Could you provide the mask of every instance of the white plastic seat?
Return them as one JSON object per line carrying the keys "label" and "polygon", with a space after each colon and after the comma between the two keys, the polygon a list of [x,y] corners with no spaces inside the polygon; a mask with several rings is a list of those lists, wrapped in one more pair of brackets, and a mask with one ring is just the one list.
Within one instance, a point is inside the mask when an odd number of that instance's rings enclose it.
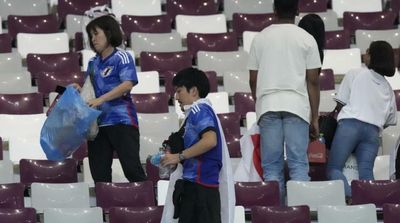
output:
{"label": "white plastic seat", "polygon": [[247,222],[245,220],[245,210],[243,206],[235,206],[234,223],[243,223]]}
{"label": "white plastic seat", "polygon": [[13,163],[9,160],[0,160],[0,184],[3,184],[14,183],[13,168]]}
{"label": "white plastic seat", "polygon": [[70,40],[75,38],[75,33],[78,32],[82,32],[83,30],[83,21],[84,16],[82,15],[77,15],[70,14],[66,15],[66,31]]}
{"label": "white plastic seat", "polygon": [[[113,159],[112,167],[112,182],[129,182],[126,178],[125,176],[120,162],[119,159]],[[83,181],[89,185],[90,187],[94,187],[94,182],[91,174],[89,165],[89,161],[87,157],[86,156],[83,160]]]}
{"label": "white plastic seat", "polygon": [[40,214],[46,208],[90,208],[89,197],[89,188],[88,184],[84,183],[57,183],[53,184],[39,183],[32,183],[31,188],[31,197],[32,207],[36,209]]}
{"label": "white plastic seat", "polygon": [[172,113],[138,113],[138,117],[141,137],[140,135],[140,158],[142,163],[145,163],[146,159],[148,155],[152,155],[158,152],[160,147],[162,146],[162,142],[167,139],[172,132],[176,132],[179,128],[179,123],[177,115]]}
{"label": "white plastic seat", "polygon": [[[312,13],[319,15],[323,21],[325,26],[325,31],[334,31],[343,29],[343,27],[339,27],[338,22],[338,17],[336,13],[332,10],[328,10],[325,12],[318,12]],[[300,13],[299,16],[296,17],[296,24],[306,15],[310,13]]]}
{"label": "white plastic seat", "polygon": [[335,100],[334,101],[335,95],[336,95],[335,90],[326,90],[324,91],[320,91],[320,100],[319,111],[322,112],[329,112],[333,111],[337,104]]}
{"label": "white plastic seat", "polygon": [[218,76],[223,76],[224,71],[248,71],[247,67],[248,53],[244,51],[240,51],[218,52],[212,52],[200,51],[197,53],[198,63],[198,68],[206,71],[211,70],[216,72]]}
{"label": "white plastic seat", "polygon": [[244,31],[243,34],[243,50],[248,53],[250,52],[251,45],[254,38],[259,32],[251,31]]}
{"label": "white plastic seat", "polygon": [[48,54],[55,53],[64,53],[69,52],[69,41],[67,33],[51,33],[47,34],[29,33],[17,33],[17,49],[20,54],[22,58],[26,58],[28,53]]}
{"label": "white plastic seat", "polygon": [[28,1],[12,0],[4,0],[0,1],[0,15],[3,19],[3,22],[7,20],[8,15],[24,15],[28,16],[39,15],[45,15],[49,14],[48,5],[48,1],[46,0],[32,0]]}
{"label": "white plastic seat", "polygon": [[396,67],[396,71],[394,76],[390,77],[385,76],[385,77],[391,86],[393,90],[399,90],[400,88],[400,74],[397,68]]}
{"label": "white plastic seat", "polygon": [[159,93],[160,91],[159,75],[157,71],[147,71],[145,72],[137,72],[138,82],[138,84],[133,87],[131,91],[131,94],[140,94],[155,93]]}
{"label": "white plastic seat", "polygon": [[157,181],[157,205],[160,206],[164,206],[167,195],[169,183],[169,180],[161,180]]}
{"label": "white plastic seat", "polygon": [[380,0],[332,0],[332,10],[337,13],[338,18],[343,18],[343,12],[347,11],[356,12],[373,12],[382,11],[382,1]]}
{"label": "white plastic seat", "polygon": [[397,29],[390,29],[388,30],[356,30],[355,34],[356,46],[358,48],[361,50],[361,54],[365,54],[371,42],[379,40],[383,40],[388,42],[394,48],[399,48],[400,46],[400,31]]}
{"label": "white plastic seat", "polygon": [[82,71],[87,71],[88,65],[88,63],[92,57],[94,57],[96,54],[93,50],[89,49],[84,49],[80,51],[82,55]]}
{"label": "white plastic seat", "polygon": [[6,72],[19,72],[23,70],[22,59],[18,52],[12,52],[10,53],[0,53],[0,69],[2,73],[1,75]]}
{"label": "white plastic seat", "polygon": [[345,197],[343,181],[339,180],[327,181],[314,181],[312,182],[294,181],[291,180],[287,182],[287,196],[288,206],[307,205],[310,207],[310,211],[316,211],[319,205],[345,205]]}
{"label": "white plastic seat", "polygon": [[232,20],[232,17],[233,13],[250,13],[254,14],[259,13],[273,13],[273,0],[225,0],[223,1],[224,7],[224,14],[226,15],[227,19],[228,20]]}
{"label": "white plastic seat", "polygon": [[74,223],[99,223],[103,222],[103,213],[101,207],[94,207],[90,208],[48,208],[44,209],[43,218],[45,223],[69,223],[73,222]]}
{"label": "white plastic seat", "polygon": [[42,126],[46,119],[46,114],[18,115],[10,115],[0,114],[0,135],[4,141],[9,141],[9,150],[10,160],[14,163],[19,163],[19,159],[47,159],[40,145],[40,134]]}
{"label": "white plastic seat", "polygon": [[322,67],[322,69],[331,69],[333,70],[335,75],[339,74],[343,74],[347,73],[350,69],[359,68],[361,67],[361,54],[360,49],[356,48],[350,48],[348,49],[335,49],[325,50],[324,53],[324,59]]}
{"label": "white plastic seat", "polygon": [[376,208],[374,204],[365,204],[363,205],[353,205],[349,206],[341,205],[333,206],[325,205],[318,207],[318,223],[341,223],[345,222],[352,223],[377,223]]}
{"label": "white plastic seat", "polygon": [[249,83],[249,72],[247,71],[227,71],[223,73],[223,75],[224,91],[229,93],[227,94],[232,95],[236,92],[251,92],[250,86]]}
{"label": "white plastic seat", "polygon": [[227,92],[212,92],[208,94],[206,98],[209,99],[212,105],[212,107],[217,114],[225,113],[229,113],[229,97]]}
{"label": "white plastic seat", "polygon": [[390,178],[390,155],[380,155],[382,156],[377,156],[375,159],[373,171],[375,181],[376,180],[389,180]]}
{"label": "white plastic seat", "polygon": [[189,33],[223,33],[227,32],[227,25],[225,15],[221,14],[217,14],[213,15],[176,15],[176,31],[180,34],[182,38],[186,38],[188,32]]}
{"label": "white plastic seat", "polygon": [[2,34],[2,20],[0,15],[0,34]]}
{"label": "white plastic seat", "polygon": [[133,15],[140,16],[161,15],[162,13],[161,8],[161,4],[160,0],[111,0],[111,6],[114,14],[118,20],[120,20],[122,15]]}
{"label": "white plastic seat", "polygon": [[139,56],[142,51],[157,52],[170,52],[181,51],[183,50],[182,43],[182,39],[179,33],[173,31],[170,33],[138,33],[132,32],[130,40],[131,40],[130,45],[134,52]]}
{"label": "white plastic seat", "polygon": [[256,112],[247,112],[246,115],[246,129],[249,130],[253,125],[253,124],[257,122]]}
{"label": "white plastic seat", "polygon": [[37,92],[37,90],[33,89],[31,85],[31,78],[30,74],[26,71],[20,70],[22,71],[16,72],[5,72],[0,74],[0,93],[3,94],[11,94],[30,93]]}

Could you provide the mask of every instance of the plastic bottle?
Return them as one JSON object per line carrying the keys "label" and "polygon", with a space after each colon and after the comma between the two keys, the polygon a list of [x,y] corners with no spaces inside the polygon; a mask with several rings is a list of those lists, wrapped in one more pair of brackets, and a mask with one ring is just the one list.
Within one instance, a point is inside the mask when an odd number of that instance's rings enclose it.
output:
{"label": "plastic bottle", "polygon": [[[162,165],[159,160],[158,164],[159,170],[159,176],[161,179],[165,179],[169,178],[170,175],[173,171],[174,170],[173,165]],[[170,153],[170,149],[169,145],[164,143],[162,148],[160,148],[160,152],[157,154],[161,154],[160,156],[160,160],[166,153]]]}
{"label": "plastic bottle", "polygon": [[320,133],[318,140],[319,142],[325,145],[325,139],[323,133]]}
{"label": "plastic bottle", "polygon": [[163,150],[162,152],[161,148],[160,151],[157,153],[151,156],[150,160],[151,164],[158,167],[159,165],[160,167],[160,162],[162,158],[165,154]]}

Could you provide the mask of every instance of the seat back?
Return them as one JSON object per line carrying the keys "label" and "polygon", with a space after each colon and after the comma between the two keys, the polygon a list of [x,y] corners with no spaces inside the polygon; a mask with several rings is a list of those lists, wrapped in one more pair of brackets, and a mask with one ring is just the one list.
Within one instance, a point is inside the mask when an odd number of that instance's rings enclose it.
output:
{"label": "seat back", "polygon": [[36,0],[28,1],[8,0],[4,0],[0,2],[0,15],[3,19],[4,22],[8,16],[9,15],[45,15],[49,14],[48,5],[48,1],[46,0]]}
{"label": "seat back", "polygon": [[29,15],[24,16],[18,15],[8,15],[8,32],[15,40],[17,33],[54,33],[58,32],[58,21],[56,15],[51,14],[49,15]]}
{"label": "seat back", "polygon": [[323,12],[327,11],[327,1],[323,0],[299,0],[299,6],[298,4],[299,12]]}
{"label": "seat back", "polygon": [[32,223],[36,223],[36,212],[34,208],[23,208],[17,209],[11,208],[0,208],[0,219],[4,222],[17,222]]}
{"label": "seat back", "polygon": [[250,86],[249,83],[249,72],[247,71],[227,71],[223,73],[223,75],[224,91],[228,92],[229,95],[233,95],[237,92],[251,92]]}
{"label": "seat back", "polygon": [[85,11],[89,10],[92,7],[104,5],[110,5],[111,1],[109,0],[88,0],[84,1],[78,0],[65,0],[61,1],[58,1],[57,8],[57,13],[61,23],[65,20],[66,15],[70,14],[77,15],[83,15]]}
{"label": "seat back", "polygon": [[169,111],[169,104],[168,106],[169,96],[165,93],[151,93],[147,94],[132,94],[131,96],[132,100],[134,103],[136,108],[136,112],[141,113],[168,113]]}
{"label": "seat back", "polygon": [[337,14],[338,18],[343,18],[343,14],[345,11],[358,12],[375,12],[382,11],[382,1],[380,0],[371,0],[367,1],[359,0],[348,0],[344,1],[340,0],[333,0],[331,1],[332,5],[332,10]]}
{"label": "seat back", "polygon": [[200,0],[196,1],[190,0],[167,0],[165,6],[167,14],[172,18],[175,19],[176,15],[207,15],[214,14],[218,13],[218,7],[215,1],[213,0]]}
{"label": "seat back", "polygon": [[103,213],[101,208],[99,207],[94,207],[90,208],[48,208],[44,209],[43,218],[45,223],[46,222],[69,223],[73,222],[76,223],[96,223],[103,222]]}
{"label": "seat back", "polygon": [[199,33],[187,33],[187,46],[190,53],[194,56],[196,55],[198,51],[238,51],[238,45],[237,36],[235,32],[229,32],[225,33],[205,33],[207,34]]}
{"label": "seat back", "polygon": [[248,112],[255,112],[255,102],[253,98],[251,93],[245,92],[236,92],[233,99],[234,101],[234,108],[235,112],[239,113],[242,117],[245,117]]}
{"label": "seat back", "polygon": [[31,197],[32,207],[38,211],[36,212],[42,213],[45,208],[90,208],[89,197],[89,189],[88,184],[84,183],[36,183],[32,183],[31,188]]}
{"label": "seat back", "polygon": [[385,12],[377,11],[379,12],[355,12],[352,11],[348,12],[344,12],[343,17],[343,24],[344,30],[346,30],[352,35],[354,35],[355,30],[360,29],[378,30],[385,29],[392,29],[396,28],[394,24],[397,16],[395,13],[389,11]]}
{"label": "seat back", "polygon": [[395,49],[400,47],[400,33],[398,29],[389,29],[387,30],[356,30],[355,33],[356,43],[356,47],[360,49],[361,50],[361,54],[365,54],[367,49],[368,49],[371,42],[379,40],[383,40],[386,41],[391,44],[391,46]]}
{"label": "seat back", "polygon": [[236,205],[241,205],[246,209],[251,208],[254,206],[280,206],[279,187],[278,182],[274,181],[268,181],[266,182],[236,182],[235,185]]}
{"label": "seat back", "polygon": [[123,30],[126,37],[130,37],[132,32],[147,33],[169,33],[172,31],[171,26],[172,20],[170,16],[168,15],[141,16],[126,15],[122,15],[121,22],[121,26]]}
{"label": "seat back", "polygon": [[261,31],[268,26],[276,22],[276,18],[273,13],[252,14],[240,13],[234,13],[233,15],[233,19],[232,23],[233,29],[237,34],[238,35],[242,35],[244,31],[260,32]]}
{"label": "seat back", "polygon": [[383,219],[385,223],[396,223],[400,217],[400,204],[384,204],[383,207]]}
{"label": "seat back", "polygon": [[175,52],[140,52],[140,63],[141,71],[156,71],[160,72],[167,71],[179,71],[185,68],[192,66],[192,55],[187,51],[179,51]]}
{"label": "seat back", "polygon": [[301,206],[284,207],[274,206],[269,207],[263,206],[255,206],[251,209],[252,223],[275,222],[289,222],[306,223],[310,223],[310,211],[309,206],[303,205]]}
{"label": "seat back", "polygon": [[345,205],[345,197],[343,181],[339,180],[327,181],[317,181],[311,182],[295,181],[289,180],[287,183],[287,196],[288,206],[304,205],[308,205],[311,211],[316,211],[320,205]]}
{"label": "seat back", "polygon": [[24,192],[25,188],[23,184],[19,183],[8,183],[4,184],[0,184],[0,198],[2,202],[0,204],[0,209],[7,208],[13,209],[20,208],[24,208]]}
{"label": "seat back", "polygon": [[111,7],[113,11],[113,13],[119,21],[121,19],[122,15],[126,15],[147,16],[160,15],[162,14],[161,7],[161,1],[159,0],[154,0],[150,1],[146,0],[111,0]]}
{"label": "seat back", "polygon": [[26,94],[0,94],[0,114],[38,114],[43,113],[43,95],[40,93],[28,93]]}
{"label": "seat back", "polygon": [[229,113],[229,102],[228,93],[226,92],[212,92],[208,94],[206,98],[210,100],[212,107],[217,114],[225,113]]}
{"label": "seat back", "polygon": [[17,50],[21,55],[22,58],[26,58],[27,54],[32,53],[41,53],[45,54],[58,53],[64,53],[69,52],[69,41],[67,33],[53,33],[49,34],[27,33],[17,33]]}
{"label": "seat back", "polygon": [[398,203],[400,199],[400,181],[394,180],[379,180],[369,181],[357,180],[353,180],[351,184],[352,196],[352,204],[364,204],[373,203],[376,207],[381,208],[384,203]]}
{"label": "seat back", "polygon": [[235,13],[246,13],[250,14],[250,13],[254,14],[261,13],[273,13],[273,1],[269,0],[224,0],[223,3],[224,13],[226,16],[227,20],[232,20],[232,15]]}
{"label": "seat back", "polygon": [[325,49],[346,49],[350,48],[351,39],[350,37],[350,33],[346,30],[338,30],[334,31],[326,31],[325,34]]}
{"label": "seat back", "polygon": [[320,88],[321,91],[329,90],[333,90],[335,89],[335,85],[334,74],[332,69],[322,69],[319,76]]}
{"label": "seat back", "polygon": [[183,51],[182,43],[182,39],[179,33],[173,31],[170,33],[134,33],[136,32],[131,33],[130,44],[134,52],[139,56],[142,51],[157,52],[170,52]]}
{"label": "seat back", "polygon": [[176,31],[180,34],[182,38],[186,38],[188,33],[227,33],[227,27],[225,15],[221,14],[216,14],[214,15],[176,15]]}
{"label": "seat back", "polygon": [[[12,36],[7,33],[2,33],[1,30],[1,24],[0,27],[0,52],[1,54],[6,53],[11,53],[12,51]],[[0,20],[1,22],[1,17]]]}
{"label": "seat back", "polygon": [[130,93],[133,94],[138,94],[155,93],[159,93],[160,91],[160,86],[159,75],[157,71],[147,71],[143,72],[137,72],[138,82],[138,84],[133,87]]}
{"label": "seat back", "polygon": [[101,207],[106,213],[112,207],[138,207],[155,206],[155,201],[153,185],[151,181],[142,181],[144,182],[122,183],[109,183],[99,182],[95,184],[96,200],[97,206]]}
{"label": "seat back", "polygon": [[163,207],[157,206],[151,206],[147,207],[114,207],[110,208],[110,213],[109,215],[110,223],[128,223],[132,222],[132,219],[135,219],[135,222],[161,222],[162,213],[163,211]]}
{"label": "seat back", "polygon": [[211,70],[216,72],[218,76],[223,76],[224,71],[248,71],[246,66],[248,58],[248,53],[243,51],[219,52],[213,52],[199,51],[197,54],[198,64],[198,68],[202,70]]}
{"label": "seat back", "polygon": [[339,49],[329,50],[329,49],[324,51],[324,60],[322,65],[322,69],[332,69],[335,75],[338,74],[343,74],[347,73],[350,69],[359,68],[361,67],[361,54],[360,49],[356,48],[351,48],[349,49]]}
{"label": "seat back", "polygon": [[28,70],[32,75],[35,79],[37,77],[37,73],[45,71],[57,71],[61,73],[69,72],[74,71],[79,71],[81,70],[79,62],[80,58],[79,54],[75,52],[70,52],[66,53],[46,54],[28,54],[26,60]]}
{"label": "seat back", "polygon": [[343,222],[362,223],[376,223],[377,219],[375,205],[371,204],[367,204],[363,205],[353,205],[349,206],[341,205],[333,206],[323,205],[318,207],[318,223],[339,223]]}

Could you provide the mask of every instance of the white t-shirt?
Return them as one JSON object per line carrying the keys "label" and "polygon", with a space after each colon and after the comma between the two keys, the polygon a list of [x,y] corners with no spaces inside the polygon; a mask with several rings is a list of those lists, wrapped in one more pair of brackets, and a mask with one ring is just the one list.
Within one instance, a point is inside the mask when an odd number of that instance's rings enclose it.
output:
{"label": "white t-shirt", "polygon": [[335,100],[344,105],[338,116],[338,120],[349,118],[353,118],[376,126],[382,129],[390,125],[396,125],[397,121],[396,110],[397,110],[394,92],[386,79],[381,75],[367,68],[360,68],[351,70],[344,76],[336,97]]}
{"label": "white t-shirt", "polygon": [[273,24],[263,30],[260,34],[256,35],[252,43],[248,63],[248,70],[258,70],[256,96],[257,96],[256,107],[257,118],[260,118],[263,113],[270,111],[286,111],[297,115],[309,123],[310,116],[310,107],[306,82],[306,69],[313,69],[321,67],[321,65],[318,48],[315,39],[303,29],[293,24]]}

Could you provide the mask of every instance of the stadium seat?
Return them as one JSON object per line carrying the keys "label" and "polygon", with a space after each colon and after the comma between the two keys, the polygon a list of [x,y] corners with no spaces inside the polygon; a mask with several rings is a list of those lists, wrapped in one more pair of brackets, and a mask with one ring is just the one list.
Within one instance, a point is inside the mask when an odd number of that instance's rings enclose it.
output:
{"label": "stadium seat", "polygon": [[[339,27],[338,21],[338,17],[335,12],[331,10],[327,10],[326,12],[321,12],[313,13],[319,15],[323,21],[325,26],[325,31],[334,31],[344,29],[341,27]],[[309,13],[300,13],[299,16],[296,17],[296,24],[298,24],[298,21],[303,17]]]}
{"label": "stadium seat", "polygon": [[235,32],[228,32],[226,33],[205,33],[207,34],[199,33],[187,33],[187,43],[188,51],[194,56],[196,56],[198,51],[214,51],[212,52],[221,51],[238,51],[238,45],[237,36]]}
{"label": "stadium seat", "polygon": [[288,206],[304,205],[308,205],[311,211],[316,211],[320,205],[345,205],[345,197],[343,181],[339,180],[327,181],[320,181],[308,182],[288,180],[287,185],[287,198]]}
{"label": "stadium seat", "polygon": [[89,189],[88,184],[80,182],[81,183],[32,183],[31,188],[31,197],[32,207],[36,209],[37,212],[42,213],[45,208],[90,208],[89,197]]}
{"label": "stadium seat", "polygon": [[[4,184],[0,184],[0,198],[1,200],[0,205],[0,209],[8,208],[13,209],[20,208],[24,208],[24,192],[25,188],[23,184],[19,183],[8,183]],[[0,221],[2,221],[1,217]]]}
{"label": "stadium seat", "polygon": [[252,223],[266,223],[283,222],[287,222],[310,223],[310,210],[308,206],[303,205],[301,206],[295,206],[289,207],[269,206],[271,207],[263,206],[254,206],[251,210]]}
{"label": "stadium seat", "polygon": [[174,30],[170,33],[131,33],[130,44],[134,52],[139,56],[142,51],[155,52],[170,52],[183,51],[182,43],[182,39],[179,33]]}
{"label": "stadium seat", "polygon": [[273,13],[256,14],[234,13],[232,22],[233,30],[240,36],[245,31],[250,31],[259,32],[261,31],[268,26],[276,22],[276,19]]}
{"label": "stadium seat", "polygon": [[371,204],[366,204],[364,205],[352,205],[348,206],[344,205],[323,205],[318,207],[318,223],[340,223],[344,222],[361,223],[377,223],[377,218],[376,214],[375,205]]}
{"label": "stadium seat", "polygon": [[148,16],[159,15],[163,14],[162,13],[161,8],[161,4],[160,0],[154,0],[150,1],[146,0],[111,0],[111,6],[113,13],[119,21],[123,15]]}
{"label": "stadium seat", "polygon": [[248,53],[243,51],[219,52],[213,52],[199,51],[197,54],[198,64],[198,68],[202,70],[211,70],[216,72],[218,76],[223,76],[224,71],[248,71],[247,67]]}
{"label": "stadium seat", "polygon": [[18,33],[58,33],[58,21],[56,15],[49,14],[51,15],[40,15],[32,16],[10,15],[8,17],[8,32],[14,40]]}
{"label": "stadium seat", "polygon": [[0,17],[5,21],[9,14],[10,15],[19,15],[23,16],[25,15],[29,16],[38,15],[45,15],[49,14],[48,5],[48,1],[46,0],[34,0],[26,2],[27,1],[11,0],[4,0],[0,2]]}
{"label": "stadium seat", "polygon": [[233,158],[239,158],[241,157],[240,146],[240,121],[241,117],[239,113],[233,112],[229,112],[231,113],[223,113],[217,114],[219,118],[224,134],[225,138],[228,148],[230,157]]}
{"label": "stadium seat", "polygon": [[367,49],[368,49],[371,42],[379,40],[383,40],[386,41],[391,44],[394,49],[399,48],[400,46],[400,31],[397,29],[388,29],[386,30],[357,30],[355,31],[355,35],[356,47],[360,49],[361,50],[361,54],[365,54]]}
{"label": "stadium seat", "polygon": [[0,218],[2,222],[13,222],[36,223],[36,212],[34,208],[26,208],[14,209],[4,208],[0,208]]}
{"label": "stadium seat", "polygon": [[180,51],[176,52],[140,52],[140,63],[141,71],[157,71],[161,73],[167,71],[179,71],[185,68],[192,66],[192,58],[191,54],[187,51]]}
{"label": "stadium seat", "polygon": [[61,70],[59,71],[39,72],[35,75],[37,79],[36,81],[38,87],[38,91],[43,94],[45,98],[48,98],[50,92],[55,92],[57,86],[62,86],[66,87],[70,84],[75,83],[80,84],[78,85],[83,86],[84,80],[84,73],[80,71],[67,71]]}
{"label": "stadium seat", "polygon": [[278,182],[274,181],[269,181],[265,182],[236,182],[235,185],[236,205],[242,205],[245,209],[249,209],[255,206],[280,206],[279,187]]}
{"label": "stadium seat", "polygon": [[332,69],[325,69],[321,70],[319,77],[320,86],[320,90],[323,91],[330,90],[334,90],[335,88],[335,83],[333,71]]}
{"label": "stadium seat", "polygon": [[11,53],[12,51],[12,36],[7,33],[1,33],[1,30],[0,33],[0,54],[7,53]]}
{"label": "stadium seat", "polygon": [[99,182],[95,184],[96,200],[97,206],[103,208],[103,212],[108,212],[111,207],[138,207],[155,206],[154,188],[151,181],[142,181],[144,182],[122,183],[111,183]]}
{"label": "stadium seat", "polygon": [[348,31],[344,30],[338,30],[336,31],[326,31],[325,34],[325,49],[346,49],[350,48],[351,38],[350,39],[350,34]]}
{"label": "stadium seat", "polygon": [[70,14],[77,15],[83,15],[85,11],[89,10],[92,7],[106,5],[110,5],[110,0],[88,0],[84,1],[78,0],[59,0],[57,6],[57,11],[60,22],[60,23],[64,21],[66,16],[66,15]]}
{"label": "stadium seat", "polygon": [[355,30],[359,29],[376,30],[388,29],[392,29],[396,28],[395,26],[395,22],[397,15],[392,12],[344,12],[343,19],[343,24],[344,30],[348,31],[352,35],[354,35]]}
{"label": "stadium seat", "polygon": [[344,1],[340,0],[331,0],[332,6],[332,10],[337,14],[338,18],[343,18],[344,11],[345,12],[377,12],[382,11],[383,8],[381,0],[367,0],[369,1],[361,0],[348,0]]}
{"label": "stadium seat", "polygon": [[146,94],[132,94],[131,96],[132,100],[134,103],[136,108],[136,112],[141,113],[168,113],[169,111],[168,100],[169,102],[169,96],[165,93],[150,93]]}
{"label": "stadium seat", "polygon": [[[15,181],[14,179],[13,164],[10,160],[6,160],[0,160],[0,184],[7,184],[14,183]],[[0,140],[0,143],[2,143],[2,140]],[[1,151],[2,152],[3,152],[2,148]],[[2,154],[1,156],[3,156]]]}
{"label": "stadium seat", "polygon": [[250,86],[249,83],[249,72],[247,71],[227,71],[223,73],[223,75],[224,91],[228,92],[229,95],[233,95],[237,92],[251,92]]}
{"label": "stadium seat", "polygon": [[396,223],[400,217],[400,204],[384,204],[383,207],[383,221],[386,223]]}
{"label": "stadium seat", "polygon": [[188,33],[224,33],[228,32],[225,15],[221,14],[217,14],[213,15],[176,15],[176,29],[183,39],[185,39]]}
{"label": "stadium seat", "polygon": [[121,26],[123,30],[126,37],[130,37],[132,32],[147,33],[170,33],[172,30],[171,26],[172,22],[172,19],[167,15],[144,16],[123,15],[121,19]]}
{"label": "stadium seat", "polygon": [[40,93],[28,93],[26,94],[0,94],[0,114],[38,114],[43,113],[43,95]]}
{"label": "stadium seat", "polygon": [[44,209],[43,216],[44,223],[72,223],[70,222],[77,223],[96,223],[103,222],[103,213],[101,207],[93,207],[89,208],[48,208]]}
{"label": "stadium seat", "polygon": [[161,222],[162,213],[163,211],[163,207],[157,206],[151,206],[147,207],[114,207],[110,208],[110,213],[109,215],[110,223],[131,223],[133,218],[137,222]]}
{"label": "stadium seat", "polygon": [[232,15],[235,13],[257,14],[260,13],[273,13],[273,1],[269,0],[224,0],[223,2],[224,14],[225,14],[228,21],[232,20]]}
{"label": "stadium seat", "polygon": [[350,48],[348,49],[337,49],[333,50],[333,49],[329,50],[329,49],[324,51],[324,60],[322,65],[322,69],[332,69],[335,75],[340,74],[342,75],[347,73],[350,69],[359,68],[361,68],[361,54],[360,49],[356,48]]}
{"label": "stadium seat", "polygon": [[248,112],[254,112],[255,110],[255,102],[250,92],[236,92],[233,99],[234,101],[234,108],[235,112],[239,113],[242,117],[245,117]]}
{"label": "stadium seat", "polygon": [[25,59],[28,53],[34,53],[43,54],[60,53],[64,53],[69,52],[69,41],[67,33],[53,33],[45,34],[39,33],[41,34],[35,33],[17,33],[17,50],[21,55],[22,58]]}
{"label": "stadium seat", "polygon": [[394,180],[353,180],[351,184],[352,198],[352,204],[358,205],[359,204],[366,204],[370,203],[374,204],[378,208],[382,208],[384,203],[399,203],[400,199],[400,181]]}
{"label": "stadium seat", "polygon": [[307,13],[323,12],[327,11],[327,1],[325,0],[299,0],[299,3],[298,8],[299,12],[309,12]]}
{"label": "stadium seat", "polygon": [[218,12],[218,8],[216,2],[213,0],[167,0],[165,6],[167,14],[168,15],[174,20],[176,15],[206,15],[217,14]]}
{"label": "stadium seat", "polygon": [[159,75],[157,71],[147,71],[143,72],[137,72],[138,82],[138,84],[133,87],[131,91],[131,94],[138,94],[155,93],[159,93],[160,91],[160,86]]}

